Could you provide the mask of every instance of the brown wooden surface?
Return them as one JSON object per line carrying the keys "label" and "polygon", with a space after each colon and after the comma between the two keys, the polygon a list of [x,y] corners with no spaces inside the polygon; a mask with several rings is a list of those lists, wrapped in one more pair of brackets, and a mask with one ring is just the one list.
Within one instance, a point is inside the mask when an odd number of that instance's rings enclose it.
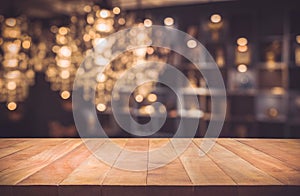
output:
{"label": "brown wooden surface", "polygon": [[[300,140],[290,139],[219,139],[210,151],[204,156],[199,156],[203,150],[201,144],[204,139],[194,139],[181,155],[176,146],[184,145],[184,140],[176,140],[176,145],[166,145],[171,143],[169,139],[110,139],[120,148],[113,148],[110,142],[104,139],[86,139],[86,142],[95,154],[105,157],[111,164],[98,160],[80,139],[0,139],[0,195],[114,195],[228,195],[300,195]],[[165,166],[153,169],[159,165],[163,157],[167,157],[176,156],[177,158]],[[165,148],[161,154],[149,153],[165,145]],[[127,171],[119,168],[130,167],[137,171]],[[148,170],[138,171],[143,168]]]}

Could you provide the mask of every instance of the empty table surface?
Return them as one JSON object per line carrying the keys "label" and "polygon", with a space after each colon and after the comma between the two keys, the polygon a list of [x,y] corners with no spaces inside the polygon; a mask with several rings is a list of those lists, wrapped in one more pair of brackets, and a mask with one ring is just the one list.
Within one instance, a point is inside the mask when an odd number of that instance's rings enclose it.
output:
{"label": "empty table surface", "polygon": [[[194,139],[187,143],[187,139],[174,139],[176,145],[168,139],[154,138],[147,138],[135,139],[131,138],[113,139],[85,139],[85,143],[80,139],[12,139],[0,139],[0,195],[130,195],[300,195],[300,140],[294,139],[218,139],[211,149],[203,156],[203,148],[202,143],[208,139]],[[150,153],[169,145],[169,147],[162,150],[161,157]],[[107,163],[94,156],[92,152],[99,155],[110,163]],[[175,158],[167,164],[163,165],[163,160],[167,160],[170,156]],[[188,144],[183,153],[176,147]],[[108,145],[113,143],[118,148],[113,148]]]}

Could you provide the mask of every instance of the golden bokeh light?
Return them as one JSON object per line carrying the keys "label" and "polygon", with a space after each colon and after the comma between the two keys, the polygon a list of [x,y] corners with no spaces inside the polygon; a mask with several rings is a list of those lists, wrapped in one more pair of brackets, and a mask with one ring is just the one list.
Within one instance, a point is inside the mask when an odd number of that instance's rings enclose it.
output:
{"label": "golden bokeh light", "polygon": [[102,103],[99,103],[99,105],[98,103],[96,107],[98,111],[102,112],[106,110],[106,105]]}
{"label": "golden bokeh light", "polygon": [[174,19],[171,17],[166,17],[164,20],[164,24],[167,26],[172,26],[174,23]]}
{"label": "golden bokeh light", "polygon": [[10,102],[7,104],[7,108],[11,111],[15,110],[17,108],[17,104],[14,102]]}
{"label": "golden bokeh light", "polygon": [[144,22],[144,26],[147,27],[151,27],[152,25],[152,21],[149,19],[145,19]]}
{"label": "golden bokeh light", "polygon": [[123,18],[119,18],[118,21],[119,26],[120,25],[124,25],[126,22],[127,21]]}
{"label": "golden bokeh light", "polygon": [[239,52],[247,52],[248,50],[248,46],[246,45],[244,46],[238,46],[237,49]]}
{"label": "golden bokeh light", "polygon": [[197,42],[194,40],[191,40],[187,41],[187,47],[190,48],[195,48],[197,46]]}
{"label": "golden bokeh light", "polygon": [[16,24],[17,20],[14,18],[7,18],[5,21],[5,23],[7,26],[14,27]]}
{"label": "golden bokeh light", "polygon": [[221,22],[222,18],[221,15],[217,14],[213,14],[212,16],[211,14],[210,21],[213,23],[217,23]]}
{"label": "golden bokeh light", "polygon": [[154,107],[152,105],[149,105],[145,106],[144,110],[146,114],[150,114],[149,115],[154,113],[155,111]]}
{"label": "golden bokeh light", "polygon": [[104,9],[100,11],[100,17],[102,18],[106,18],[110,16],[110,12],[108,10]]}
{"label": "golden bokeh light", "polygon": [[7,89],[10,90],[15,90],[17,86],[16,83],[17,82],[11,81],[7,83]]}
{"label": "golden bokeh light", "polygon": [[66,79],[70,77],[70,72],[67,70],[63,70],[60,74],[60,75],[62,79]]}
{"label": "golden bokeh light", "polygon": [[152,93],[148,95],[147,98],[149,102],[155,102],[157,99],[157,95]]}
{"label": "golden bokeh light", "polygon": [[244,37],[240,37],[242,38],[238,38],[237,41],[237,45],[242,46],[246,46],[248,44],[248,40]]}
{"label": "golden bokeh light", "polygon": [[64,99],[68,99],[70,96],[71,95],[69,91],[65,91],[61,92],[61,98]]}
{"label": "golden bokeh light", "polygon": [[120,14],[121,11],[119,7],[114,7],[113,9],[113,13],[117,15]]}
{"label": "golden bokeh light", "polygon": [[141,95],[139,94],[135,96],[135,98],[136,102],[141,103],[143,101],[144,97]]}
{"label": "golden bokeh light", "polygon": [[238,64],[237,70],[242,73],[246,72],[248,69],[246,65],[244,64],[240,64],[239,66]]}
{"label": "golden bokeh light", "polygon": [[22,47],[25,49],[29,49],[31,45],[31,42],[29,40],[25,40],[24,42],[23,40]]}
{"label": "golden bokeh light", "polygon": [[65,35],[68,33],[68,28],[64,27],[60,27],[58,31],[60,33],[58,34]]}

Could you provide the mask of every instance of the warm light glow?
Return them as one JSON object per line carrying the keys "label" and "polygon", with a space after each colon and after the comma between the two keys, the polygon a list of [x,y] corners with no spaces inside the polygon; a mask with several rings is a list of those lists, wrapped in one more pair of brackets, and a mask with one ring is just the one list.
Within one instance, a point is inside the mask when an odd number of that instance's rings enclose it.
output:
{"label": "warm light glow", "polygon": [[117,15],[118,13],[119,15],[121,11],[119,7],[114,7],[113,9],[113,13]]}
{"label": "warm light glow", "polygon": [[14,43],[9,43],[7,46],[8,53],[9,52],[15,54],[19,52],[19,48],[20,49],[18,45]]}
{"label": "warm light glow", "polygon": [[60,48],[60,51],[59,51],[62,56],[66,57],[70,57],[72,53],[71,49],[67,46],[64,46]]}
{"label": "warm light glow", "polygon": [[9,60],[4,60],[3,64],[8,67],[11,67],[12,68],[17,66],[18,64],[18,59],[7,59]]}
{"label": "warm light glow", "polygon": [[297,35],[296,38],[297,43],[300,44],[300,35]]}
{"label": "warm light glow", "polygon": [[68,99],[70,96],[71,95],[69,91],[64,91],[60,93],[62,94],[61,95],[62,99]]}
{"label": "warm light glow", "polygon": [[94,22],[94,17],[90,15],[88,16],[87,17],[87,23],[89,24],[93,24]]}
{"label": "warm light glow", "polygon": [[277,109],[275,108],[272,108],[268,109],[268,115],[273,118],[277,117],[279,113]]}
{"label": "warm light glow", "polygon": [[102,103],[99,103],[99,105],[98,103],[96,107],[98,111],[102,112],[106,110],[106,105]]}
{"label": "warm light glow", "polygon": [[191,40],[187,41],[187,47],[190,48],[195,48],[197,46],[197,42],[194,40]]}
{"label": "warm light glow", "polygon": [[137,94],[135,98],[136,102],[141,103],[143,100],[144,99],[142,95],[138,94],[138,96]]}
{"label": "warm light glow", "polygon": [[147,27],[151,27],[152,25],[152,21],[149,19],[145,19],[144,22],[144,26]]}
{"label": "warm light glow", "polygon": [[154,107],[152,105],[149,105],[145,106],[145,107],[144,111],[145,109],[145,113],[149,114],[153,114],[155,111]]}
{"label": "warm light glow", "polygon": [[138,48],[134,50],[134,54],[139,57],[141,57],[145,56],[146,52],[147,52],[147,48]]}
{"label": "warm light glow", "polygon": [[6,74],[5,73],[5,78],[10,79],[15,79],[19,77],[20,77],[21,74],[20,71],[16,70],[15,71],[11,71]]}
{"label": "warm light glow", "polygon": [[31,44],[29,40],[25,40],[22,44],[22,47],[25,49],[29,49]]}
{"label": "warm light glow", "polygon": [[164,19],[164,23],[166,26],[170,26],[174,24],[174,19],[170,17],[168,17]]}
{"label": "warm light glow", "polygon": [[60,27],[59,30],[59,34],[64,35],[66,35],[68,32],[68,28],[64,27]]}
{"label": "warm light glow", "polygon": [[237,48],[239,52],[247,52],[248,50],[248,46],[246,45],[244,46],[238,46]]}
{"label": "warm light glow", "polygon": [[151,55],[152,54],[154,53],[154,49],[152,47],[148,47],[147,50],[147,54]]}
{"label": "warm light glow", "polygon": [[15,26],[17,21],[16,20],[15,18],[9,18],[7,19],[6,19],[5,23],[7,26],[14,27]]}
{"label": "warm light glow", "polygon": [[100,17],[105,18],[109,17],[110,14],[108,10],[104,9],[100,11]]}
{"label": "warm light glow", "polygon": [[84,11],[88,13],[89,12],[91,12],[91,6],[87,5],[85,6],[84,7]]}
{"label": "warm light glow", "polygon": [[248,40],[246,38],[242,37],[237,39],[237,44],[240,46],[246,46],[248,44]]}
{"label": "warm light glow", "polygon": [[70,77],[70,72],[67,70],[63,70],[60,74],[60,75],[62,79],[66,79]]}
{"label": "warm light glow", "polygon": [[57,62],[57,64],[59,67],[66,68],[70,66],[71,64],[70,60],[59,59]]}
{"label": "warm light glow", "polygon": [[17,108],[17,104],[15,102],[11,102],[7,104],[7,108],[12,111],[16,109]]}
{"label": "warm light glow", "polygon": [[90,41],[91,38],[90,35],[86,34],[83,36],[83,40],[86,42]]}
{"label": "warm light glow", "polygon": [[109,28],[107,24],[103,23],[99,23],[96,25],[96,29],[101,32],[105,32],[109,30]]}
{"label": "warm light glow", "polygon": [[105,82],[106,78],[107,77],[103,74],[101,73],[99,74],[98,74],[96,79],[98,83],[99,82]]}
{"label": "warm light glow", "polygon": [[29,78],[34,78],[35,74],[36,73],[32,70],[27,70],[26,72],[26,76]]}
{"label": "warm light glow", "polygon": [[12,81],[11,81],[7,83],[7,89],[10,90],[15,90],[17,85],[16,86],[16,82]]}
{"label": "warm light glow", "polygon": [[149,102],[155,102],[157,99],[157,95],[156,94],[152,94],[152,93],[148,95],[147,98]]}
{"label": "warm light glow", "polygon": [[237,70],[242,73],[246,72],[247,70],[247,66],[244,64],[240,64],[239,66],[238,64]]}
{"label": "warm light glow", "polygon": [[210,19],[212,23],[217,23],[221,22],[222,18],[221,15],[217,14],[212,14],[214,15],[211,15]]}
{"label": "warm light glow", "polygon": [[124,18],[120,18],[119,17],[118,22],[120,25],[124,25],[126,22]]}
{"label": "warm light glow", "polygon": [[272,93],[276,95],[283,95],[285,91],[284,90],[282,87],[273,87],[271,90]]}

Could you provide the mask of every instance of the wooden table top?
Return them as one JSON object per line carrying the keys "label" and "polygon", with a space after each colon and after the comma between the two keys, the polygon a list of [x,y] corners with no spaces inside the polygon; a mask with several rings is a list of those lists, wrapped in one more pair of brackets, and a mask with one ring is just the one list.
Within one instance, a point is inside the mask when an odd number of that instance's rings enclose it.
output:
{"label": "wooden table top", "polygon": [[[203,139],[194,139],[183,154],[168,164],[157,169],[141,171],[128,171],[116,168],[98,160],[87,148],[81,139],[15,139],[0,139],[0,195],[79,195],[83,194],[96,195],[197,195],[213,195],[217,194],[226,195],[300,195],[300,140],[294,139],[217,139],[216,143],[206,156],[199,156]],[[126,153],[127,149],[148,152],[170,141],[168,139],[128,139],[110,139],[120,146],[122,150],[113,152],[107,151],[107,155],[113,159],[114,165],[127,164],[131,161],[135,161],[139,164],[145,164],[149,165],[161,161],[149,156],[139,157],[128,157]],[[89,144],[95,152],[105,143],[106,139],[88,139]],[[169,153],[176,153],[176,151],[171,149]]]}

